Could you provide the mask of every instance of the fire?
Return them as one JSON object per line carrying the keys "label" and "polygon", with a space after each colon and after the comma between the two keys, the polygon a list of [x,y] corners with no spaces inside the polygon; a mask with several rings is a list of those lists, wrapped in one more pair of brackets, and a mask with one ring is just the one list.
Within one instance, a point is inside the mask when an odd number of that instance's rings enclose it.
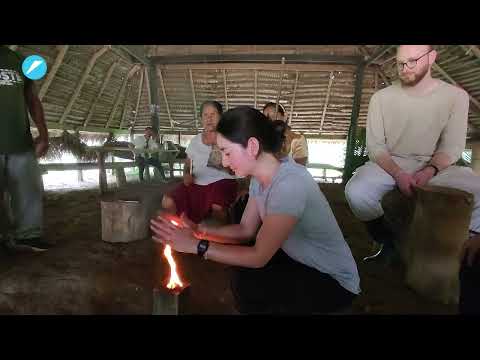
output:
{"label": "fire", "polygon": [[[174,259],[173,258],[171,249],[170,245],[166,245],[164,251],[164,255],[168,261],[168,262],[170,266],[170,278],[168,283],[167,286],[168,289],[174,289],[178,287],[182,288],[184,286],[176,270],[176,264]],[[172,220],[170,220],[173,225],[178,226],[180,226],[179,225],[176,221]]]}

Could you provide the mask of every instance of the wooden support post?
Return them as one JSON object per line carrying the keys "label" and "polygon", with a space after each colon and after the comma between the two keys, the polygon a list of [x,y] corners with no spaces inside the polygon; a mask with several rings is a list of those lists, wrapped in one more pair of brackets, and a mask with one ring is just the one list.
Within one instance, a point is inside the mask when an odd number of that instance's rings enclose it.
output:
{"label": "wooden support post", "polygon": [[472,143],[471,148],[472,146],[472,151],[471,162],[473,171],[477,174],[480,175],[480,141]]}
{"label": "wooden support post", "polygon": [[123,167],[119,167],[115,169],[115,173],[116,177],[117,185],[119,188],[127,184],[126,176]]}
{"label": "wooden support post", "polygon": [[108,189],[106,173],[105,164],[105,153],[102,151],[96,151],[98,164],[99,172],[99,186],[100,194],[102,194],[106,193]]}
{"label": "wooden support post", "polygon": [[361,63],[358,67],[356,74],[355,89],[354,98],[352,108],[351,118],[347,141],[346,157],[345,162],[344,171],[343,175],[342,180],[344,184],[350,179],[354,170],[352,167],[357,127],[358,118],[361,102],[365,64]]}
{"label": "wooden support post", "polygon": [[76,86],[74,91],[63,113],[60,118],[59,123],[63,125],[63,123],[70,112],[74,104],[80,93],[82,88],[88,77],[95,64],[99,57],[100,57],[109,50],[109,47],[105,46],[99,50],[94,53],[90,59],[79,81]]}
{"label": "wooden support post", "polygon": [[83,127],[86,128],[92,117],[94,113],[96,105],[102,96],[107,85],[114,71],[118,64],[118,61],[114,61],[110,66],[105,77],[104,78],[99,92],[96,96],[91,105],[87,116],[84,122]]}
{"label": "wooden support post", "polygon": [[59,68],[62,63],[66,53],[67,53],[69,46],[70,45],[64,45],[60,47],[60,48],[53,65],[47,75],[44,82],[43,82],[38,95],[39,99],[42,100],[46,93],[56,74]]}

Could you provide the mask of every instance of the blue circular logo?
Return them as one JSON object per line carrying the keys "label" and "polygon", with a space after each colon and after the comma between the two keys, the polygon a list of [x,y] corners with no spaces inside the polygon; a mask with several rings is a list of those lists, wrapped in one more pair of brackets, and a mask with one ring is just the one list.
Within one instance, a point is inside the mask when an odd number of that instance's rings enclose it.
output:
{"label": "blue circular logo", "polygon": [[38,80],[44,77],[47,71],[47,64],[45,60],[40,56],[36,55],[32,55],[27,57],[24,61],[22,65],[22,71],[26,77],[32,80]]}

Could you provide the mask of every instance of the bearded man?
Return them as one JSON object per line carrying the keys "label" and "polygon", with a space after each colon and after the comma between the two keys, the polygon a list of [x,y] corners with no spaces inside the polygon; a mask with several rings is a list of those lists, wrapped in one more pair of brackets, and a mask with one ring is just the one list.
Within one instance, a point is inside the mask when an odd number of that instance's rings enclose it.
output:
{"label": "bearded man", "polygon": [[[346,185],[345,190],[346,198],[354,215],[363,222],[374,241],[380,244],[380,251],[364,260],[391,260],[393,252],[393,234],[385,222],[381,201],[385,194],[396,186],[407,196],[411,196],[413,187],[427,184],[457,188],[474,194],[474,205],[470,226],[470,239],[466,240],[466,250],[470,249],[469,259],[473,260],[472,256],[480,246],[480,176],[474,174],[471,168],[455,166],[465,148],[468,118],[469,96],[465,90],[431,77],[431,69],[437,57],[436,51],[429,45],[400,45],[397,50],[396,58],[399,80],[391,85],[375,93],[370,100],[367,121],[367,145],[370,161],[357,169],[355,174]],[[480,297],[480,284],[476,295]]]}

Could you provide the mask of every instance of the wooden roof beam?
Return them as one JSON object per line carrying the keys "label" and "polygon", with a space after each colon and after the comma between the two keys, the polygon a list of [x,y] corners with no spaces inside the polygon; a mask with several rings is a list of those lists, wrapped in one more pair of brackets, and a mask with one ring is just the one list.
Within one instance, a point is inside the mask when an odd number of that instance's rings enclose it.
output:
{"label": "wooden roof beam", "polygon": [[96,105],[102,96],[107,85],[115,69],[118,64],[118,61],[116,61],[111,64],[103,81],[99,92],[93,101],[91,105],[87,116],[83,125],[84,129],[88,124],[93,116]]}
{"label": "wooden roof beam", "polygon": [[225,105],[227,112],[229,109],[228,99],[227,86],[227,78],[226,69],[223,69],[223,75],[224,89]]}
{"label": "wooden roof beam", "polygon": [[143,85],[144,81],[145,71],[141,71],[140,78],[138,93],[137,100],[136,104],[135,111],[134,119],[132,125],[132,129],[134,129],[136,122],[138,114],[139,105],[141,100],[141,96],[143,91]]}
{"label": "wooden roof beam", "polygon": [[[274,118],[275,120],[277,117],[279,103],[281,95],[282,87],[284,73],[284,69],[283,66],[280,75],[279,87],[277,95],[275,111]],[[285,64],[285,58],[282,58],[282,66],[286,65]]]}
{"label": "wooden roof beam", "polygon": [[46,77],[44,82],[43,82],[38,95],[40,100],[42,100],[45,95],[55,76],[59,68],[60,67],[67,52],[69,47],[69,45],[62,45],[64,46],[60,46],[59,51],[51,68]]}
{"label": "wooden roof beam", "polygon": [[283,70],[288,71],[315,72],[322,72],[338,71],[355,73],[356,69],[355,65],[335,64],[309,64],[287,63],[284,65],[276,63],[275,64],[259,63],[223,63],[219,64],[215,63],[208,63],[206,64],[160,64],[156,65],[157,69],[166,70],[164,71],[178,70],[178,71],[191,69],[192,70],[217,70],[221,69],[230,70],[244,70],[249,71],[256,70],[279,71]]}
{"label": "wooden roof beam", "polygon": [[[433,63],[432,68],[438,72],[442,75],[452,84],[458,86],[460,86],[451,76],[436,63]],[[476,109],[476,113],[480,111],[480,101],[479,101],[467,92],[469,96],[470,100],[475,106],[477,110]]]}
{"label": "wooden roof beam", "polygon": [[197,55],[175,56],[153,56],[149,58],[152,64],[211,64],[234,63],[267,63],[278,64],[280,59],[285,58],[285,63],[306,64],[340,64],[357,65],[364,60],[359,56],[334,55],[320,54],[236,54],[230,55]]}
{"label": "wooden roof beam", "polygon": [[293,115],[294,105],[295,104],[297,88],[299,76],[299,71],[296,71],[296,76],[295,80],[294,89],[289,116],[288,123],[290,126],[292,119]]}
{"label": "wooden roof beam", "polygon": [[162,92],[166,106],[166,108],[170,123],[170,127],[173,128],[174,126],[173,122],[173,118],[172,118],[168,101],[165,88],[164,81],[161,68],[160,70],[159,68],[157,71],[158,76],[159,76]]}
{"label": "wooden roof beam", "polygon": [[125,91],[126,86],[128,81],[133,75],[133,74],[137,72],[140,66],[137,64],[132,66],[128,73],[123,80],[123,82],[121,88],[116,97],[116,99],[108,120],[105,125],[105,128],[108,128],[111,122],[112,121],[117,109],[124,91]]}
{"label": "wooden roof beam", "polygon": [[365,66],[367,66],[371,64],[382,57],[385,54],[392,48],[395,46],[393,45],[385,45],[383,46],[382,46],[378,49],[366,59],[365,60]]}
{"label": "wooden roof beam", "polygon": [[323,109],[322,115],[319,132],[321,133],[322,131],[328,105],[332,86],[334,78],[334,73],[332,72],[331,71],[330,76],[329,82],[328,84],[326,97],[325,102]]}
{"label": "wooden roof beam", "polygon": [[109,46],[104,46],[99,50],[94,53],[90,59],[71,97],[69,102],[66,107],[59,121],[60,124],[63,124],[66,118],[70,112],[74,104],[80,93],[82,88],[88,77],[95,64],[99,57],[100,57],[109,50]]}
{"label": "wooden roof beam", "polygon": [[194,107],[194,117],[196,129],[198,130],[198,119],[197,108],[196,95],[194,85],[193,77],[193,73],[191,69],[189,69],[189,75],[191,88],[192,94],[193,103]]}
{"label": "wooden roof beam", "polygon": [[257,85],[258,79],[257,81],[258,75],[258,70],[255,69],[254,72],[254,107],[256,110],[257,106]]}

